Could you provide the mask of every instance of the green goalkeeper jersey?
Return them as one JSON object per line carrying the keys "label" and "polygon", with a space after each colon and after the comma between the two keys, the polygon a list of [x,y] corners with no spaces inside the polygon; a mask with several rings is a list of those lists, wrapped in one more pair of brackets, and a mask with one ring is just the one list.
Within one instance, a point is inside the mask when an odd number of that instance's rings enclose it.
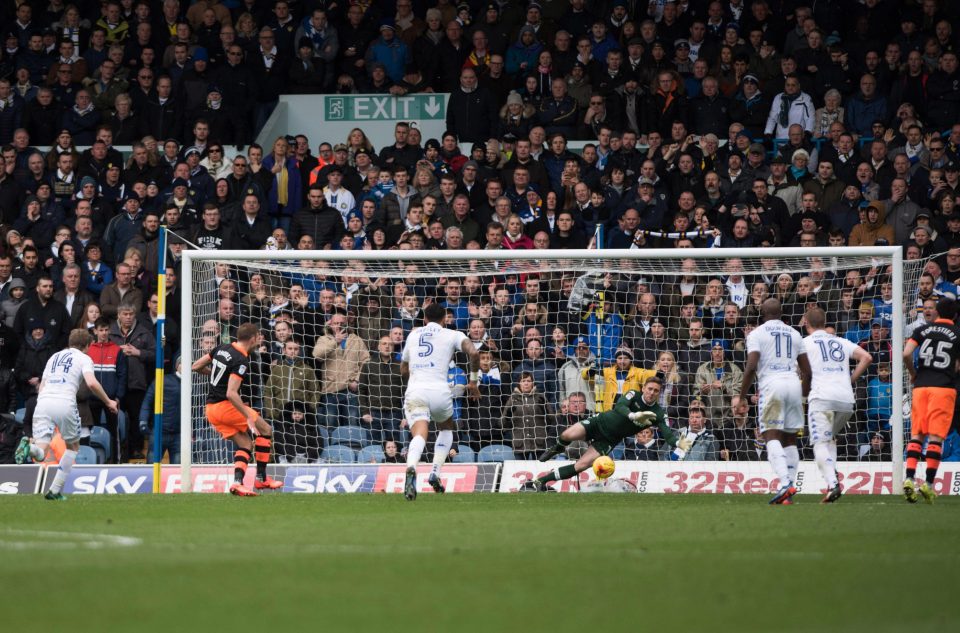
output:
{"label": "green goalkeeper jersey", "polygon": [[[599,442],[613,446],[617,444],[626,437],[634,435],[641,430],[655,425],[658,429],[662,438],[672,446],[676,445],[678,439],[675,433],[667,426],[665,412],[658,402],[648,404],[644,402],[640,390],[630,390],[622,395],[611,410],[596,415],[582,421],[588,432],[588,439],[595,444]],[[648,411],[656,413],[656,420],[652,423],[633,421],[628,418],[630,413]]]}

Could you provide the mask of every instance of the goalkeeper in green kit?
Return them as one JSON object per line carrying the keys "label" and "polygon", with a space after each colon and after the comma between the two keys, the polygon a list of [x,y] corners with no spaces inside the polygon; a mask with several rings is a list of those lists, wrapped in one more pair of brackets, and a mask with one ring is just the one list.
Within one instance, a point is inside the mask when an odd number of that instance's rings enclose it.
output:
{"label": "goalkeeper in green kit", "polygon": [[562,466],[524,484],[521,490],[544,491],[548,483],[569,478],[590,468],[597,457],[609,454],[611,450],[625,438],[634,435],[640,430],[656,425],[663,439],[672,446],[687,450],[691,441],[679,438],[666,424],[665,413],[658,401],[663,381],[655,376],[647,379],[640,391],[631,390],[621,395],[612,409],[571,425],[562,432],[555,446],[544,452],[538,459],[545,462],[562,453],[572,441],[586,440],[590,446],[575,463]]}

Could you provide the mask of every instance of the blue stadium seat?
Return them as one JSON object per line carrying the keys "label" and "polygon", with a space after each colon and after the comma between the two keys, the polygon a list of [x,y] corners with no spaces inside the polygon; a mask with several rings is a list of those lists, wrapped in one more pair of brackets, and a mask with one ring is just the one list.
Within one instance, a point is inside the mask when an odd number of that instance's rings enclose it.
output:
{"label": "blue stadium seat", "polygon": [[98,463],[97,458],[97,454],[95,450],[89,446],[81,445],[75,462],[77,464],[86,464],[95,465]]}
{"label": "blue stadium seat", "polygon": [[125,411],[121,410],[118,413],[118,433],[121,443],[126,439],[127,431],[127,423]]}
{"label": "blue stadium seat", "polygon": [[356,449],[360,449],[371,444],[369,434],[365,428],[357,426],[340,426],[332,429],[330,433],[330,443],[344,445]]}
{"label": "blue stadium seat", "polygon": [[356,452],[351,447],[334,444],[325,448],[322,454],[322,459],[328,463],[356,463]]}
{"label": "blue stadium seat", "polygon": [[370,462],[381,463],[384,461],[385,457],[383,449],[378,445],[372,444],[361,449],[357,456],[357,462],[360,463],[372,463]]}
{"label": "blue stadium seat", "polygon": [[613,447],[609,455],[612,459],[616,461],[625,459],[625,445],[623,441],[614,447]]}
{"label": "blue stadium seat", "polygon": [[110,433],[106,428],[99,426],[95,426],[91,428],[90,441],[90,445],[97,450],[102,451],[104,459],[101,463],[106,463],[112,458],[112,445]]}
{"label": "blue stadium seat", "polygon": [[316,427],[318,435],[321,441],[321,446],[326,446],[332,443],[330,439],[330,434],[325,426],[320,425]]}
{"label": "blue stadium seat", "polygon": [[506,445],[498,444],[493,444],[482,448],[477,455],[477,461],[482,462],[502,462],[508,460],[512,460],[516,459],[512,448]]}
{"label": "blue stadium seat", "polygon": [[468,445],[459,445],[456,447],[457,451],[457,455],[452,460],[453,463],[469,463],[477,461],[476,454]]}

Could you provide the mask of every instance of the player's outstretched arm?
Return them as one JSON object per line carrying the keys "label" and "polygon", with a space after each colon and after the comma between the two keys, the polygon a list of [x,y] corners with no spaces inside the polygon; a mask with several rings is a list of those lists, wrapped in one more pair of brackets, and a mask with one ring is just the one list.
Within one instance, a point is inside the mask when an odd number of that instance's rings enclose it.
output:
{"label": "player's outstretched arm", "polygon": [[903,355],[904,365],[908,371],[912,382],[916,376],[916,368],[915,370],[913,355],[919,344],[912,338],[911,338],[906,341],[903,351]]}
{"label": "player's outstretched arm", "polygon": [[84,373],[84,379],[89,390],[101,400],[110,412],[112,414],[116,414],[118,411],[118,407],[117,402],[114,401],[107,395],[102,386],[93,373]]}
{"label": "player's outstretched arm", "polygon": [[873,360],[872,355],[862,348],[858,347],[853,350],[852,358],[857,361],[857,365],[851,375],[851,382],[856,383],[859,378],[864,374],[872,362]]}
{"label": "player's outstretched arm", "polygon": [[808,397],[811,385],[811,378],[812,374],[808,358],[805,353],[801,352],[797,358],[798,367],[800,374],[803,397]]}
{"label": "player's outstretched arm", "polygon": [[208,354],[203,356],[194,362],[191,367],[191,371],[203,374],[210,374],[210,368],[209,366],[212,361],[212,357]]}
{"label": "player's outstretched arm", "polygon": [[746,396],[754,380],[759,363],[760,353],[756,351],[752,351],[748,355],[740,387],[738,394],[733,396],[731,403],[735,414],[741,399]]}

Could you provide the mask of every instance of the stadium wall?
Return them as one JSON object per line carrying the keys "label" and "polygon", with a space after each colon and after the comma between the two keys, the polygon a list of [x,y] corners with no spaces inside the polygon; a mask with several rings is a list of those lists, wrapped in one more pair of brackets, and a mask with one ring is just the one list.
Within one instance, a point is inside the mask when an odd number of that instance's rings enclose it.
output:
{"label": "stadium wall", "polygon": [[[766,494],[777,489],[776,478],[758,475],[750,462],[689,462],[683,471],[673,462],[640,462],[618,461],[614,479],[626,480],[640,493],[669,494],[685,493],[726,494]],[[271,476],[285,482],[282,492],[300,494],[401,493],[405,470],[403,464],[291,465],[271,464],[268,468]],[[528,479],[545,471],[547,465],[534,461],[507,461],[503,463],[451,464],[444,467],[441,476],[450,493],[493,492],[514,492]],[[66,494],[151,494],[154,490],[154,468],[149,465],[89,466],[75,466],[63,489]],[[846,494],[890,495],[894,493],[892,466],[888,463],[840,462],[838,469]],[[48,490],[57,471],[57,466],[24,465],[20,466],[0,466],[0,494],[32,494]],[[193,472],[193,493],[226,493],[233,476],[232,466],[195,466]],[[960,496],[960,463],[942,463],[935,485],[938,495]],[[822,481],[814,463],[801,462],[797,482],[800,493],[818,494],[822,492]],[[168,464],[161,469],[160,493],[181,493],[180,467]],[[577,478],[551,484],[559,492],[577,492],[597,481],[589,469]],[[425,464],[418,467],[418,486],[421,492],[429,492],[431,487],[425,482],[431,466]],[[254,474],[251,468],[247,475],[251,486]]]}

